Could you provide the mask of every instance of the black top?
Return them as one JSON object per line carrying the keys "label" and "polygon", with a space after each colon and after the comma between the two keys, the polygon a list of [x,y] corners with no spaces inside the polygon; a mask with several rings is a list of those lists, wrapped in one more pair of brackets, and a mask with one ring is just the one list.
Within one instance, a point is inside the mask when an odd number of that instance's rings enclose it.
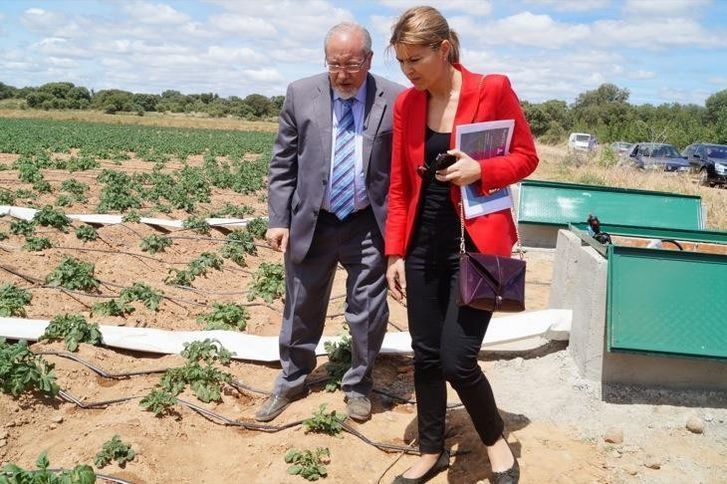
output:
{"label": "black top", "polygon": [[[423,224],[443,224],[450,225],[454,220],[458,229],[459,227],[458,218],[450,198],[451,183],[447,182],[440,182],[433,176],[423,180],[419,222]],[[436,132],[427,127],[425,137],[425,155],[427,164],[431,164],[439,153],[446,153],[449,149],[450,133],[444,133]]]}

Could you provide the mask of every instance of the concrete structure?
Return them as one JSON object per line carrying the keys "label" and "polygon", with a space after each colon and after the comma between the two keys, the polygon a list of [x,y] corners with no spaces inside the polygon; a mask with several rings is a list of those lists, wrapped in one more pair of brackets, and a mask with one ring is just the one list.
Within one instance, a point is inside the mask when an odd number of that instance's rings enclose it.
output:
{"label": "concrete structure", "polygon": [[549,304],[550,309],[573,309],[573,314],[569,350],[582,376],[604,386],[612,384],[625,384],[652,387],[665,387],[677,389],[727,390],[727,361],[640,353],[609,352],[607,348],[606,327],[608,261],[590,246],[583,245],[578,237],[568,230],[559,230]]}

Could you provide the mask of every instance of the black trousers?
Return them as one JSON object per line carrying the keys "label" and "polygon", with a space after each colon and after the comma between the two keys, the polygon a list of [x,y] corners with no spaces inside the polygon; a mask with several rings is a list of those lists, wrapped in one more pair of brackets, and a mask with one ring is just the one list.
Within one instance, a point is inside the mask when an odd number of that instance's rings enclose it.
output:
{"label": "black trousers", "polygon": [[412,241],[412,247],[405,261],[407,292],[407,310],[415,364],[414,377],[418,416],[419,450],[425,453],[440,453],[444,448],[445,419],[447,398],[445,381],[449,383],[456,391],[469,414],[484,445],[493,445],[503,432],[504,424],[497,409],[491,386],[479,366],[477,358],[492,313],[458,305],[457,298],[459,247],[460,232],[458,219],[450,217],[445,223],[440,219],[435,223],[419,222]]}

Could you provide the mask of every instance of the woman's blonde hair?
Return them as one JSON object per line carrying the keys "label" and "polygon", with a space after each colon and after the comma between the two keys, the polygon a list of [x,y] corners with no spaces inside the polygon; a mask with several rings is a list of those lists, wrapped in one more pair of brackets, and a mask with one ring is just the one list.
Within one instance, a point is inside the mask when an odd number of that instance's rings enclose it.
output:
{"label": "woman's blonde hair", "polygon": [[448,61],[452,64],[459,62],[459,39],[457,33],[450,29],[446,20],[439,11],[432,7],[426,6],[418,6],[406,10],[399,18],[392,28],[392,34],[389,48],[401,44],[408,45],[438,47],[446,39],[451,45],[448,57]]}

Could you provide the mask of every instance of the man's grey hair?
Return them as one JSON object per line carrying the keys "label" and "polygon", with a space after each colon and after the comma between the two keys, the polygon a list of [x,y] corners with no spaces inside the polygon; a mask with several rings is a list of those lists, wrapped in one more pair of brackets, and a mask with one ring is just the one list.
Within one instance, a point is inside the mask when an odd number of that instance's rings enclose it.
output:
{"label": "man's grey hair", "polygon": [[352,22],[342,22],[333,26],[327,33],[324,39],[324,53],[327,53],[327,47],[330,40],[334,35],[341,33],[357,32],[361,34],[364,42],[363,49],[363,54],[368,55],[372,50],[372,42],[370,34],[367,29],[360,25]]}

